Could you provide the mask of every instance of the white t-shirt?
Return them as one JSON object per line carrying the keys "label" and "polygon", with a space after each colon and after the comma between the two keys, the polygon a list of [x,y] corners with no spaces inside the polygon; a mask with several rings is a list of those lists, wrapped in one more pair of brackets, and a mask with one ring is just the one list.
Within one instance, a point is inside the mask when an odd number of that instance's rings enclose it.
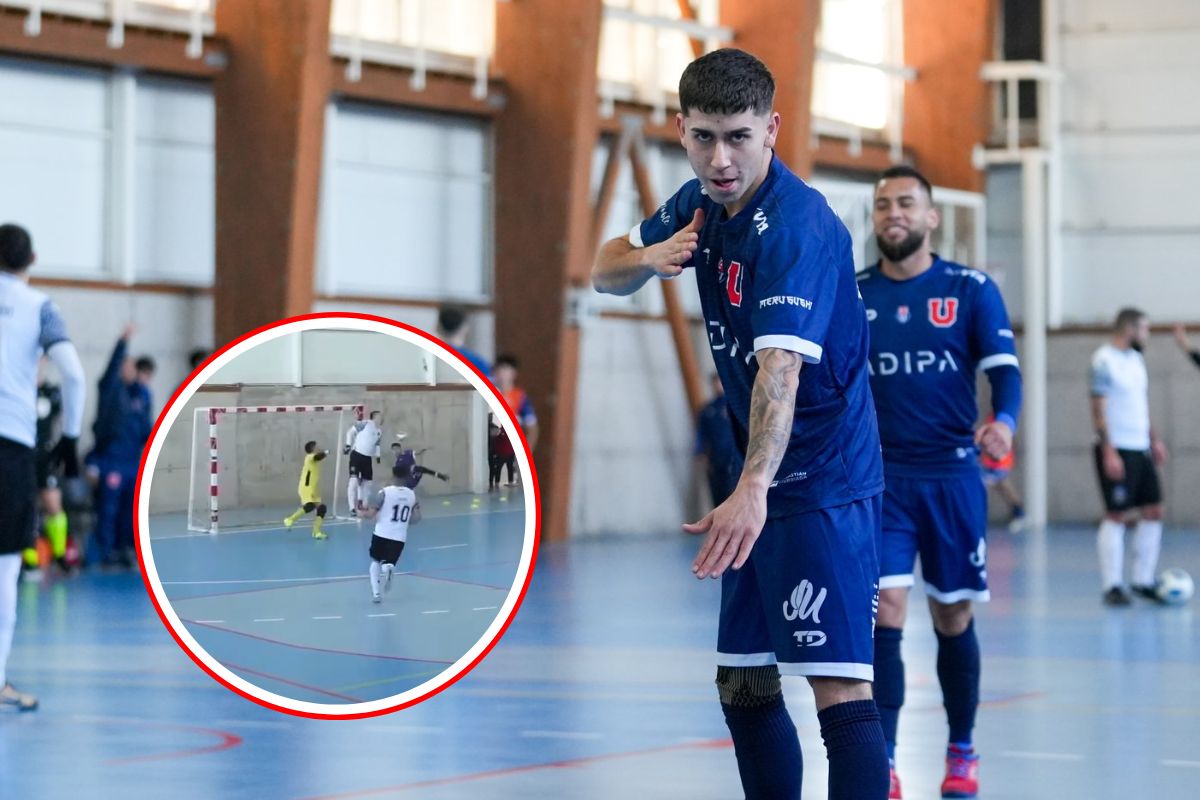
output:
{"label": "white t-shirt", "polygon": [[1116,449],[1146,451],[1151,445],[1148,394],[1148,376],[1143,355],[1134,349],[1121,350],[1110,343],[1098,348],[1092,357],[1090,382],[1092,395],[1106,398],[1105,414],[1109,441]]}
{"label": "white t-shirt", "polygon": [[379,537],[396,541],[405,542],[411,516],[419,503],[413,490],[404,486],[389,485],[383,488],[373,499],[372,505],[378,511],[374,533]]}
{"label": "white t-shirt", "polygon": [[347,443],[351,444],[354,451],[367,456],[378,457],[380,452],[380,444],[382,433],[380,427],[370,420],[355,423],[347,432]]}
{"label": "white t-shirt", "polygon": [[[68,341],[65,325],[57,308],[44,293],[30,287],[17,276],[0,271],[0,436],[31,448],[35,447],[36,431],[37,370],[40,355],[57,343]],[[72,416],[82,417],[82,397],[77,414],[69,414],[63,431],[69,435],[79,436],[78,423],[69,431]]]}

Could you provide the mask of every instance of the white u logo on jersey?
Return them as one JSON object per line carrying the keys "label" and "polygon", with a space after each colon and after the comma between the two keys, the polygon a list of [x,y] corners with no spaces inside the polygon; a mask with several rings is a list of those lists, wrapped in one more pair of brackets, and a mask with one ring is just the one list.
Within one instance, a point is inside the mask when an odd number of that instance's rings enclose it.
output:
{"label": "white u logo on jersey", "polygon": [[814,586],[805,578],[791,593],[790,600],[785,600],[783,604],[783,615],[787,621],[812,619],[814,623],[820,623],[819,614],[820,609],[827,596],[827,589],[823,587],[814,599]]}

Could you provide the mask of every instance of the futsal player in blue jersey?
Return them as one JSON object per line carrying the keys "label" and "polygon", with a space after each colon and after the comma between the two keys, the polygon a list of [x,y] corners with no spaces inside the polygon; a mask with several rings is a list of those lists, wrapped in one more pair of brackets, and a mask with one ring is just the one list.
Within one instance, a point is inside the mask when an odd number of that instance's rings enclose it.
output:
{"label": "futsal player in blue jersey", "polygon": [[671,278],[694,266],[713,359],[725,390],[744,466],[731,496],[687,531],[706,534],[692,568],[696,577],[723,577],[716,683],[747,799],[800,798],[803,761],[796,731],[784,705],[780,674],[804,676],[812,687],[829,762],[829,797],[838,800],[884,800],[888,790],[888,767],[882,730],[871,690],[882,468],[879,440],[867,373],[868,326],[855,281],[850,235],[820,194],[790,172],[772,151],[781,123],[773,108],[774,82],[767,68],[749,53],[727,48],[702,56],[686,68],[679,83],[678,132],[696,176],[628,235],[606,242],[597,256],[592,279],[597,291],[628,295],[654,277]]}
{"label": "futsal player in blue jersey", "polygon": [[[904,698],[904,672],[900,644],[916,556],[920,555],[924,585],[938,642],[937,669],[950,729],[943,797],[975,797],[978,784],[978,761],[971,740],[979,693],[980,657],[970,603],[989,600],[986,570],[986,491],[978,464],[979,451],[998,461],[1010,452],[1021,401],[1021,381],[1008,314],[997,286],[983,273],[942,259],[930,250],[930,235],[939,222],[929,183],[917,170],[899,165],[883,172],[874,189],[873,225],[882,260],[858,276],[870,326],[871,385],[878,416],[887,486],[883,503],[883,538],[881,586],[875,653],[875,691],[893,764],[898,714]],[[986,373],[992,389],[993,419],[977,427],[976,371]],[[893,765],[891,799],[902,796]]]}

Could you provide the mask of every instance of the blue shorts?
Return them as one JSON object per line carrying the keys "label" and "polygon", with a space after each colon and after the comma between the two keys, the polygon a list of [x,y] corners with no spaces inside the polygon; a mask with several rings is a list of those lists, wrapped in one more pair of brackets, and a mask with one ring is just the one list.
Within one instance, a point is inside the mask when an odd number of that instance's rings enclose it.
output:
{"label": "blue shorts", "polygon": [[777,664],[781,674],[873,680],[873,634],[878,602],[880,495],[845,505],[768,520],[745,565],[739,570],[728,570],[723,577],[718,642],[718,664],[722,666],[758,666]]}
{"label": "blue shorts", "polygon": [[889,476],[883,498],[883,539],[880,585],[881,589],[911,587],[914,583],[914,563],[919,552],[926,595],[944,604],[967,600],[984,602],[990,599],[986,578],[987,491],[978,473],[973,472],[945,478],[917,478]]}

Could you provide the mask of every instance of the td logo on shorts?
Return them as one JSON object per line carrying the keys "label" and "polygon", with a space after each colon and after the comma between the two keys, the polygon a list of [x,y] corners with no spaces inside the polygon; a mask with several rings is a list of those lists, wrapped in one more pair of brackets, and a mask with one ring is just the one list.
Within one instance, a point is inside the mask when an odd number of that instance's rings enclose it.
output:
{"label": "td logo on shorts", "polygon": [[[813,623],[820,624],[819,612],[827,596],[827,589],[822,587],[818,593],[810,581],[804,579],[792,592],[789,599],[784,601],[782,605],[783,616],[789,622],[811,619]],[[828,637],[822,631],[795,631],[793,635],[800,647],[814,647],[823,645]]]}

